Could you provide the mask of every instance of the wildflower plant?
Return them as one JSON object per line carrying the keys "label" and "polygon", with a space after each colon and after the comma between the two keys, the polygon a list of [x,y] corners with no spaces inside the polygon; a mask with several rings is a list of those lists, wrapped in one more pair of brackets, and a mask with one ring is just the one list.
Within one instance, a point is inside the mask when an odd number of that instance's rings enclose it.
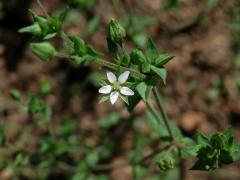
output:
{"label": "wildflower plant", "polygon": [[[110,100],[111,104],[114,105],[119,97],[124,101],[126,106],[130,113],[138,103],[142,100],[148,109],[149,123],[157,132],[158,140],[162,142],[163,146],[159,147],[153,152],[146,156],[141,156],[142,145],[139,145],[130,161],[122,164],[103,164],[99,163],[96,153],[86,155],[86,164],[79,164],[79,168],[87,173],[91,173],[91,171],[106,170],[124,166],[132,166],[136,171],[136,168],[142,168],[147,159],[155,159],[155,164],[159,167],[160,171],[166,171],[178,167],[183,159],[193,156],[199,159],[192,169],[197,170],[205,170],[209,171],[219,168],[223,164],[229,164],[238,158],[239,146],[233,142],[233,135],[230,127],[225,133],[215,133],[210,139],[201,133],[198,134],[196,140],[183,136],[179,128],[172,122],[170,122],[164,110],[159,90],[157,85],[161,82],[167,84],[167,72],[164,66],[175,57],[167,53],[160,52],[151,37],[147,40],[146,49],[134,48],[129,54],[124,48],[124,41],[126,37],[126,29],[116,20],[111,20],[108,27],[108,33],[106,36],[109,52],[113,56],[113,61],[106,60],[102,59],[102,53],[96,51],[91,45],[86,43],[80,36],[68,36],[63,30],[62,25],[67,14],[66,9],[57,16],[49,16],[41,5],[46,16],[41,16],[32,11],[31,12],[33,19],[33,25],[20,29],[19,33],[30,33],[38,39],[38,42],[31,43],[30,47],[33,53],[43,60],[48,61],[59,58],[65,58],[81,66],[89,66],[92,64],[96,64],[106,69],[107,79],[100,84],[102,86],[97,90],[101,95],[100,103]],[[63,42],[63,47],[57,50],[50,40],[55,37],[61,38]],[[13,91],[12,95],[15,99],[20,100],[20,96],[17,91]],[[149,94],[154,98],[150,100]]]}

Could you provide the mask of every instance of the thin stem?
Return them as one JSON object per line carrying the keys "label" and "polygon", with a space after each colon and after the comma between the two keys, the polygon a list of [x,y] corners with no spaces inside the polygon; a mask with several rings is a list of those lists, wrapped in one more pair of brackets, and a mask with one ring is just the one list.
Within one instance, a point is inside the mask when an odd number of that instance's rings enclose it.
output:
{"label": "thin stem", "polygon": [[119,67],[122,71],[129,71],[134,75],[135,75],[140,78],[143,79],[147,78],[145,77],[147,76],[143,74],[138,71],[137,71],[133,69],[121,66],[115,64],[102,59],[96,59],[94,62],[102,66],[115,70]]}
{"label": "thin stem", "polygon": [[157,103],[157,105],[159,109],[165,125],[169,134],[170,137],[172,141],[174,141],[174,137],[168,121],[167,115],[166,114],[161,103],[160,95],[157,88],[155,86],[153,89],[153,93]]}
{"label": "thin stem", "polygon": [[[146,77],[147,76],[138,71],[134,69],[121,66],[115,64],[110,62],[103,59],[98,58],[94,61],[93,62],[95,63],[108,68],[113,70],[117,70],[115,69],[119,68],[123,71],[129,71],[134,75],[140,78],[141,79],[145,79]],[[71,47],[73,47],[73,43],[72,42],[66,34],[66,33],[62,31],[61,34],[62,39]],[[59,57],[62,57],[71,59],[71,56],[70,56],[66,54],[61,53],[57,53],[58,58]]]}
{"label": "thin stem", "polygon": [[47,12],[40,0],[36,0],[38,5],[41,9],[45,16],[49,19],[50,19],[50,16]]}
{"label": "thin stem", "polygon": [[146,101],[146,105],[149,111],[151,111],[151,112],[155,118],[156,120],[157,118],[157,120],[160,125],[161,121],[161,120],[158,115],[154,108],[147,102]]}
{"label": "thin stem", "polygon": [[[118,68],[119,68],[123,71],[129,71],[134,75],[140,78],[141,79],[145,79],[146,77],[147,76],[133,69],[121,66],[115,64],[110,62],[103,59],[98,58],[93,61],[93,63],[95,63],[102,66],[110,69],[115,70]],[[70,59],[72,59],[72,57],[64,53],[57,52],[56,57]]]}
{"label": "thin stem", "polygon": [[166,146],[160,149],[158,149],[147,155],[141,159],[137,161],[133,162],[130,161],[128,162],[116,164],[106,164],[98,165],[93,168],[94,171],[104,171],[113,169],[118,168],[129,166],[133,166],[135,165],[142,164],[148,160],[152,158],[159,153],[168,149],[171,148],[172,145],[166,145]]}

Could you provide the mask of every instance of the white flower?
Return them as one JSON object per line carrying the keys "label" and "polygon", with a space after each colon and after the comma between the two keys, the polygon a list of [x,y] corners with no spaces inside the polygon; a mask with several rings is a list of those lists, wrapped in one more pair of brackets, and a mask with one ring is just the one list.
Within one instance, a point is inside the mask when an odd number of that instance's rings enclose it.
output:
{"label": "white flower", "polygon": [[134,92],[129,88],[123,85],[127,80],[129,76],[130,72],[128,71],[126,71],[119,76],[117,80],[116,76],[113,73],[108,71],[107,74],[107,78],[110,83],[110,85],[106,85],[100,88],[98,92],[102,94],[110,94],[110,101],[113,105],[116,102],[119,96],[121,97],[121,95],[130,96],[134,95]]}

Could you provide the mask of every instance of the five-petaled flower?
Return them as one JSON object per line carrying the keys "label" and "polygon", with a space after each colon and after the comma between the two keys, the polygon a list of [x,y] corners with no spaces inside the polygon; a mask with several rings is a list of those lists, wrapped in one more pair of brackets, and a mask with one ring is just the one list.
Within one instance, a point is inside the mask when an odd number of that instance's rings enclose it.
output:
{"label": "five-petaled flower", "polygon": [[121,95],[130,96],[134,95],[134,92],[129,88],[125,86],[124,85],[124,84],[127,80],[129,76],[130,72],[128,71],[123,72],[118,78],[117,80],[117,78],[112,72],[108,71],[107,74],[107,78],[111,85],[106,85],[100,88],[98,92],[102,94],[110,94],[110,100],[111,104],[114,104],[117,100],[120,95],[121,98]]}

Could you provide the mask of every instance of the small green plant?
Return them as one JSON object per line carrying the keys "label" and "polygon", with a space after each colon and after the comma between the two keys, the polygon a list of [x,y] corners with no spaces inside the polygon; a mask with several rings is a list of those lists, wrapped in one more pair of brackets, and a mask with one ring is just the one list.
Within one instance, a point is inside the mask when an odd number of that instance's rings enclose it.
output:
{"label": "small green plant", "polygon": [[[210,139],[201,133],[198,134],[196,140],[191,139],[183,136],[178,126],[169,120],[164,110],[158,87],[158,83],[167,83],[167,72],[164,66],[175,57],[165,52],[160,52],[151,37],[146,40],[146,49],[135,48],[129,53],[124,48],[124,42],[127,32],[120,22],[114,19],[110,21],[106,38],[108,45],[109,53],[112,55],[113,61],[109,61],[102,58],[102,53],[96,51],[91,45],[86,43],[81,37],[75,36],[68,36],[61,27],[68,12],[64,11],[58,16],[49,16],[43,8],[44,16],[40,16],[31,11],[33,18],[33,25],[20,29],[19,32],[24,33],[29,33],[38,38],[38,42],[31,43],[30,47],[34,54],[44,61],[51,61],[59,57],[67,59],[81,66],[88,66],[92,64],[96,64],[107,69],[107,78],[99,82],[100,87],[98,91],[101,95],[100,103],[110,100],[112,106],[121,98],[131,114],[135,106],[142,100],[148,109],[147,114],[149,123],[152,130],[152,136],[154,139],[162,142],[162,146],[155,149],[156,150],[148,155],[143,155],[142,147],[150,142],[140,132],[136,132],[135,150],[129,154],[131,154],[128,162],[121,164],[103,164],[101,160],[107,159],[112,154],[112,150],[116,145],[114,141],[111,141],[111,137],[105,137],[103,145],[99,148],[95,148],[88,145],[81,145],[75,136],[65,141],[64,139],[73,132],[75,131],[75,124],[70,122],[64,125],[58,133],[63,139],[57,142],[47,138],[42,141],[40,150],[37,153],[38,158],[42,158],[44,154],[48,156],[48,161],[43,164],[38,164],[41,168],[56,164],[61,167],[65,166],[56,162],[56,157],[65,155],[75,148],[81,147],[84,154],[81,158],[74,162],[74,166],[64,167],[74,174],[72,179],[86,179],[94,177],[94,171],[103,171],[125,166],[129,166],[133,167],[133,173],[135,178],[143,176],[145,167],[143,166],[147,160],[154,159],[155,165],[162,171],[167,171],[179,166],[182,160],[192,156],[198,158],[198,160],[191,170],[204,170],[209,171],[214,170],[220,167],[224,164],[228,164],[234,161],[239,153],[239,145],[234,144],[232,131],[230,127],[225,133],[215,133]],[[49,109],[46,103],[32,94],[29,97],[28,103],[24,105],[22,102],[21,94],[15,90],[11,92],[11,96],[27,109],[29,115],[40,114],[49,118]],[[114,114],[109,117],[101,121],[101,127],[105,130],[120,123],[119,117]],[[63,47],[57,50],[50,41],[54,37],[62,38],[63,43]],[[51,91],[48,83],[41,82],[40,90],[44,95]],[[96,18],[87,34],[90,35],[94,32],[99,21]],[[16,159],[27,163],[28,159],[24,154],[20,154]],[[71,2],[78,3],[88,6],[88,1],[73,1]],[[171,7],[176,5],[178,1],[167,1]],[[151,93],[153,99],[149,98]]]}

